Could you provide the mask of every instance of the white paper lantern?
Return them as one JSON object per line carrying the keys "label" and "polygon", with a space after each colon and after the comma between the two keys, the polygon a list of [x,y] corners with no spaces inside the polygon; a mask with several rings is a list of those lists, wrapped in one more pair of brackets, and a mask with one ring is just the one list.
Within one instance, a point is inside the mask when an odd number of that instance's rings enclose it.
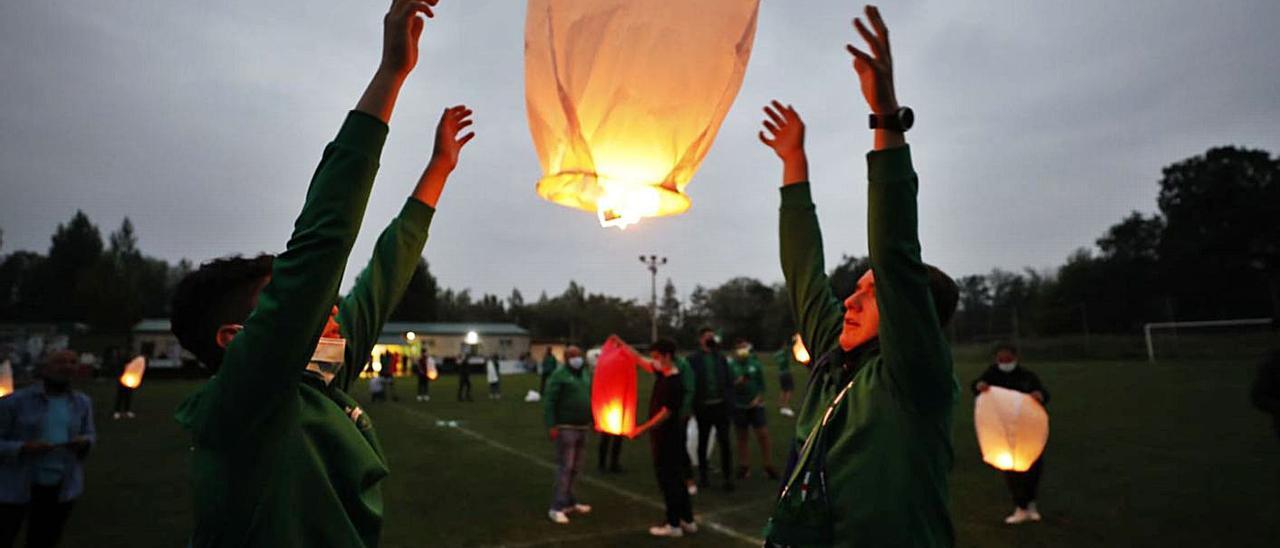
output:
{"label": "white paper lantern", "polygon": [[974,422],[979,444],[984,461],[997,469],[1008,471],[1025,472],[1039,458],[1045,447],[1049,432],[1049,418],[1043,406],[1030,395],[1014,390],[992,386],[975,399]]}

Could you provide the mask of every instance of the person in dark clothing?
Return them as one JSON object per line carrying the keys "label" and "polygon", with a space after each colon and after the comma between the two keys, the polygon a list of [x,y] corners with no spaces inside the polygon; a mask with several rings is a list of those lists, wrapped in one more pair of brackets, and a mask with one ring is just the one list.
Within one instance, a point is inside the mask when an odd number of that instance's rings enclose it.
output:
{"label": "person in dark clothing", "polygon": [[[992,385],[1029,394],[1044,406],[1048,403],[1049,395],[1036,374],[1019,365],[1017,349],[1013,344],[1001,343],[995,349],[995,363],[985,370],[971,385],[974,395],[987,391]],[[1003,472],[1009,490],[1015,506],[1015,512],[1004,519],[1006,524],[1017,524],[1029,521],[1041,521],[1041,516],[1036,505],[1037,493],[1044,459],[1043,455],[1025,472],[1007,471]]]}
{"label": "person in dark clothing", "polygon": [[469,355],[458,360],[458,371],[459,383],[457,393],[457,401],[472,401],[470,376],[473,356]]}
{"label": "person in dark clothing", "polygon": [[428,354],[423,354],[415,363],[413,372],[417,380],[417,392],[416,401],[423,402],[430,401],[430,395],[429,393],[431,380],[430,375],[431,371],[435,369],[434,359]]}
{"label": "person in dark clothing", "polygon": [[[650,348],[650,360],[637,359],[637,365],[655,375],[654,387],[650,397],[649,419],[633,431],[632,438],[650,432],[651,451],[657,479],[666,507],[665,523],[649,528],[650,535],[662,537],[679,537],[697,532],[698,527],[694,521],[691,498],[684,483],[684,460],[685,448],[679,431],[685,427],[679,419],[684,399],[684,388],[680,377],[680,370],[675,363],[676,344],[670,340],[662,339],[653,343]],[[728,452],[727,446],[723,451]]]}
{"label": "person in dark clothing", "polygon": [[709,487],[709,466],[707,454],[707,443],[713,428],[720,448],[721,469],[725,479],[725,489],[730,491],[734,489],[732,477],[733,472],[729,422],[731,405],[733,398],[733,382],[727,360],[720,354],[714,331],[709,328],[702,328],[699,334],[700,349],[688,357],[695,375],[694,415],[698,428],[698,439],[697,448],[700,484],[704,487]]}
{"label": "person in dark clothing", "polygon": [[1273,417],[1273,424],[1276,435],[1280,438],[1280,348],[1274,351],[1258,365],[1257,374],[1251,392],[1252,400],[1255,406]]}
{"label": "person in dark clothing", "polygon": [[541,363],[541,380],[539,392],[541,394],[545,392],[547,380],[558,367],[558,361],[552,351],[551,346],[548,346],[544,357]]}
{"label": "person in dark clothing", "polygon": [[619,463],[620,458],[620,454],[623,437],[616,435],[601,433],[599,437],[598,454],[598,471],[603,472],[621,473],[622,469]]}

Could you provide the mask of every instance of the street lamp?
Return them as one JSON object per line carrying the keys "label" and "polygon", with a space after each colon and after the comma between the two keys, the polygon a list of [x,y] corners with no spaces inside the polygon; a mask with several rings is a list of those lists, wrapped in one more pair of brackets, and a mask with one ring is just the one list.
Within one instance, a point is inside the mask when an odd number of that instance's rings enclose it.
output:
{"label": "street lamp", "polygon": [[465,344],[473,346],[478,345],[480,341],[478,333],[475,331],[469,331],[465,336],[464,340]]}
{"label": "street lamp", "polygon": [[638,259],[645,265],[651,274],[651,302],[650,306],[651,318],[651,341],[656,341],[658,337],[657,314],[656,283],[656,277],[659,266],[665,265],[668,261],[666,257],[659,257],[655,255],[646,256],[642,255]]}

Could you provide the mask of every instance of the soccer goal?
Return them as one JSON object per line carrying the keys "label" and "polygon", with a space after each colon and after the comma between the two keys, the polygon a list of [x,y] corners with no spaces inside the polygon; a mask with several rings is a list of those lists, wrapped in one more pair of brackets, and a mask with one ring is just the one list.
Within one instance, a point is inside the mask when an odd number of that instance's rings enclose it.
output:
{"label": "soccer goal", "polygon": [[1265,347],[1271,338],[1270,329],[1273,320],[1268,318],[1145,323],[1143,328],[1149,362],[1155,363],[1157,355],[1157,346],[1161,347],[1161,354],[1180,354],[1174,348],[1190,353],[1201,354],[1218,351],[1242,351],[1255,346]]}

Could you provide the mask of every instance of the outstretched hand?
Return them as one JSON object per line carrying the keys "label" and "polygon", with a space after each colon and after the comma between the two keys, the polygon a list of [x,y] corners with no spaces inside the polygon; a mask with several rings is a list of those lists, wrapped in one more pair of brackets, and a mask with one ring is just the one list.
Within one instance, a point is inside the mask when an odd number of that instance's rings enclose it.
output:
{"label": "outstretched hand", "polygon": [[774,100],[763,108],[766,118],[763,122],[765,129],[759,132],[758,136],[762,143],[771,148],[784,163],[783,184],[786,185],[808,181],[808,169],[807,158],[804,147],[805,124],[794,108],[790,105],[783,106],[778,100]]}
{"label": "outstretched hand", "polygon": [[461,149],[475,136],[474,131],[468,132],[460,136],[462,130],[472,125],[473,121],[470,117],[474,112],[464,105],[457,105],[444,110],[438,123],[436,131],[434,147],[431,163],[444,170],[446,174],[451,172],[457,165]]}
{"label": "outstretched hand", "polygon": [[418,15],[421,14],[428,18],[434,17],[433,7],[440,0],[393,0],[384,20],[384,41],[381,68],[398,75],[405,76],[415,68],[418,58],[418,43],[426,22]]}
{"label": "outstretched hand", "polygon": [[882,115],[894,113],[899,107],[896,97],[893,76],[893,65],[889,43],[888,30],[876,6],[867,5],[865,9],[865,15],[870,24],[870,30],[860,17],[853,20],[854,27],[866,42],[869,52],[847,43],[846,48],[853,57],[853,67],[859,76],[862,93],[873,113]]}

